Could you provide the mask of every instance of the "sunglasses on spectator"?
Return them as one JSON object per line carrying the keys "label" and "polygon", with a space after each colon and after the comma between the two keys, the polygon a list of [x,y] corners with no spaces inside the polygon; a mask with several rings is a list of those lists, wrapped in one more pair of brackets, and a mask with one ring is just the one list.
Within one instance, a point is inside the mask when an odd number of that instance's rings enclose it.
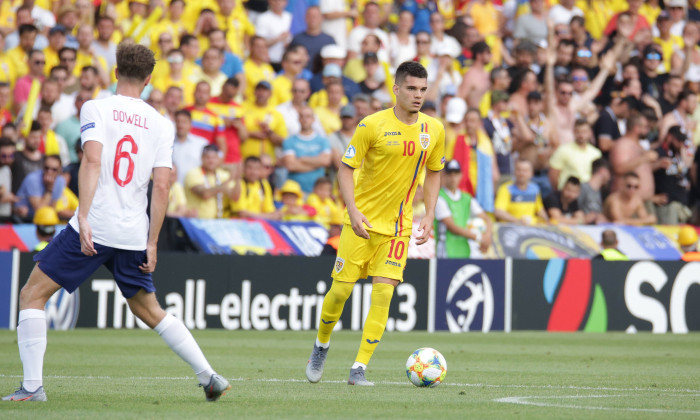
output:
{"label": "sunglasses on spectator", "polygon": [[183,63],[185,58],[177,56],[179,57],[170,57],[167,59],[168,63]]}
{"label": "sunglasses on spectator", "polygon": [[431,42],[428,40],[416,40],[416,43],[419,44],[426,44]]}
{"label": "sunglasses on spectator", "polygon": [[632,190],[636,190],[640,188],[640,186],[638,185],[632,184],[628,184],[627,183],[626,188]]}
{"label": "sunglasses on spectator", "polygon": [[578,50],[577,52],[577,56],[581,58],[591,58],[592,56],[592,52],[588,50]]}
{"label": "sunglasses on spectator", "polygon": [[661,60],[661,55],[657,53],[650,53],[646,55],[646,59],[651,60]]}
{"label": "sunglasses on spectator", "polygon": [[572,77],[573,81],[578,82],[584,82],[589,80],[587,76],[574,76]]}
{"label": "sunglasses on spectator", "polygon": [[15,154],[14,153],[10,153],[8,154],[2,153],[1,155],[0,153],[0,158],[5,159],[9,159],[14,158]]}

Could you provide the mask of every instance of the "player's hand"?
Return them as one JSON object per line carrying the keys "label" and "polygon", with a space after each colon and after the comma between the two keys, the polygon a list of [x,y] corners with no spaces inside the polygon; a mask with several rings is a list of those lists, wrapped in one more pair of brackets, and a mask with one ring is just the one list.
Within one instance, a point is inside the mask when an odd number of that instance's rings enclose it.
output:
{"label": "player's hand", "polygon": [[348,212],[351,223],[351,227],[356,235],[363,238],[368,239],[370,238],[369,234],[365,228],[364,225],[370,228],[373,227],[366,217],[362,213],[357,210]]}
{"label": "player's hand", "polygon": [[422,232],[416,236],[416,244],[419,245],[426,243],[430,237],[432,231],[433,225],[433,217],[426,215],[421,220],[418,228],[418,232]]}
{"label": "player's hand", "polygon": [[92,240],[92,233],[91,228],[87,220],[79,220],[79,232],[81,247],[81,252],[88,256],[92,256],[98,254],[94,247],[94,244]]}
{"label": "player's hand", "polygon": [[139,269],[144,273],[150,273],[154,272],[157,262],[157,245],[153,245],[149,244],[146,251],[146,261],[140,265]]}

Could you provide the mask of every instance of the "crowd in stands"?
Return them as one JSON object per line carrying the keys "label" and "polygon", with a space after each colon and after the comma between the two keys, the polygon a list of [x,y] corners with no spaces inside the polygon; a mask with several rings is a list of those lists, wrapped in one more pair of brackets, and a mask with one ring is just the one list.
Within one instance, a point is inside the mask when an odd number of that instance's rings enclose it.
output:
{"label": "crowd in stands", "polygon": [[[119,42],[136,42],[151,47],[158,61],[142,97],[175,125],[172,182],[168,217],[261,218],[276,220],[315,220],[329,228],[342,224],[342,203],[338,196],[336,172],[355,129],[365,116],[393,105],[393,71],[402,61],[418,61],[428,69],[429,87],[422,112],[442,119],[446,130],[446,155],[445,188],[451,190],[439,202],[438,220],[452,215],[447,201],[460,199],[457,190],[474,199],[467,214],[488,220],[522,224],[698,224],[700,144],[700,14],[698,2],[683,0],[396,0],[247,0],[2,0],[0,10],[0,223],[30,223],[39,208],[52,206],[61,220],[69,219],[78,205],[77,177],[80,164],[80,109],[85,102],[115,93],[115,50]],[[488,248],[484,237],[464,229],[460,233]],[[116,158],[128,161],[130,150],[121,150]]]}

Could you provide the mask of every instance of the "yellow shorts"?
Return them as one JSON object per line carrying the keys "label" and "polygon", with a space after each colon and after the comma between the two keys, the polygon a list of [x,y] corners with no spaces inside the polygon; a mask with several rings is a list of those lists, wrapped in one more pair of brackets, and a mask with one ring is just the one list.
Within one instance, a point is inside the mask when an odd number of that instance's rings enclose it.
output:
{"label": "yellow shorts", "polygon": [[370,276],[378,276],[396,280],[403,281],[403,273],[406,265],[409,236],[399,237],[389,236],[369,231],[370,239],[365,239],[356,235],[350,225],[344,225],[341,233],[336,261],[332,271],[332,278],[339,281],[354,283],[358,280]]}

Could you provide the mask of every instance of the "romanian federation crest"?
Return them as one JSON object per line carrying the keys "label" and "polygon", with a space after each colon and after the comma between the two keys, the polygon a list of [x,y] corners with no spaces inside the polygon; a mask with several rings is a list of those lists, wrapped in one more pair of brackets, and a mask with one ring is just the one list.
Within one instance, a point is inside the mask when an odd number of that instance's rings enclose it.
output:
{"label": "romanian federation crest", "polygon": [[430,143],[430,135],[426,133],[420,133],[419,139],[420,141],[421,147],[425,150],[429,147]]}
{"label": "romanian federation crest", "polygon": [[339,257],[337,257],[335,263],[334,269],[336,273],[340,273],[342,271],[344,264],[344,259]]}

